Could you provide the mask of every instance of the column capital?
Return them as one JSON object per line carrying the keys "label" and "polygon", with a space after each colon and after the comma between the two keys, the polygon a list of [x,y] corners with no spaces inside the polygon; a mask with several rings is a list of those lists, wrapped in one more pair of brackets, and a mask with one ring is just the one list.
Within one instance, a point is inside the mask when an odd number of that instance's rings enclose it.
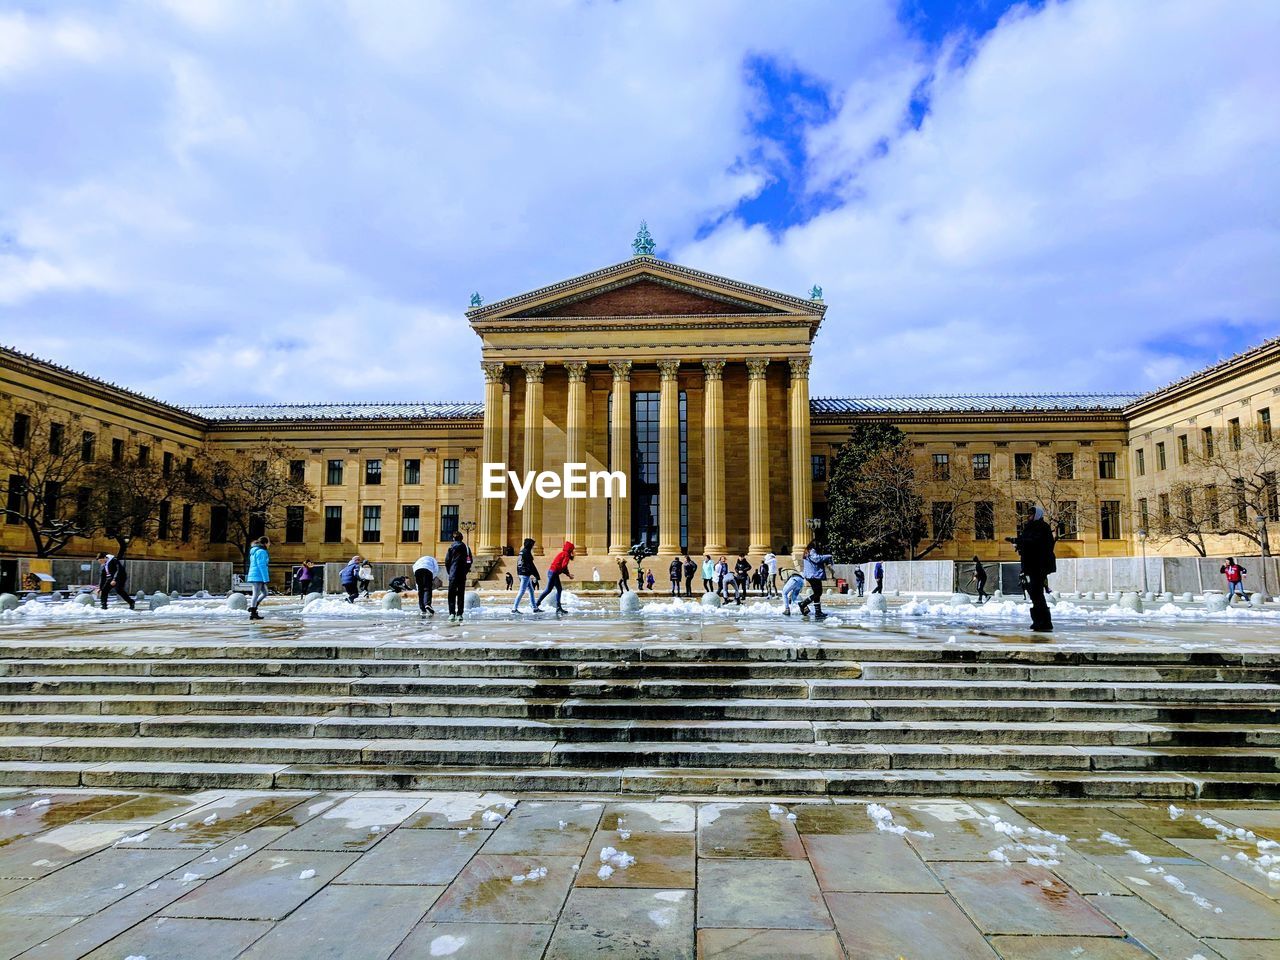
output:
{"label": "column capital", "polygon": [[707,380],[721,380],[724,367],[727,361],[723,359],[704,359],[702,363]]}
{"label": "column capital", "polygon": [[608,365],[612,371],[614,380],[629,380],[633,362],[629,360],[613,360],[608,362]]}
{"label": "column capital", "polygon": [[588,366],[588,361],[565,361],[564,366],[568,374],[570,382],[585,382]]}
{"label": "column capital", "polygon": [[499,361],[482,361],[481,366],[486,382],[502,381],[505,377],[506,367],[504,363]]}
{"label": "column capital", "polygon": [[540,361],[531,361],[520,364],[523,370],[527,381],[532,382],[542,382],[546,364]]}
{"label": "column capital", "polygon": [[746,360],[749,379],[754,380],[761,380],[765,378],[766,373],[766,369],[770,362],[770,358],[750,358]]}
{"label": "column capital", "polygon": [[657,364],[660,374],[660,379],[664,381],[674,381],[677,377],[680,361],[678,360],[658,360]]}
{"label": "column capital", "polygon": [[791,374],[791,379],[794,381],[808,378],[811,362],[811,358],[807,357],[793,357],[788,360],[790,366]]}

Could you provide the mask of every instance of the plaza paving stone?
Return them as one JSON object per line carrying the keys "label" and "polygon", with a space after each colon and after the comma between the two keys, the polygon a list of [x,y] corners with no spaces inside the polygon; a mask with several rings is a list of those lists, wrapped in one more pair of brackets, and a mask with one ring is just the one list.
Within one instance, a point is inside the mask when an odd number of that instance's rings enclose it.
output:
{"label": "plaza paving stone", "polygon": [[[1193,818],[1200,812],[1233,829],[1277,829],[1280,805],[1262,802],[1187,804],[1176,818],[1159,802],[922,797],[886,798],[874,815],[867,802],[733,801],[685,797],[633,798],[467,793],[261,793],[237,791],[95,793],[23,789],[0,799],[23,823],[0,842],[0,861],[37,875],[0,877],[0,960],[296,958],[544,960],[551,957],[872,960],[1151,958],[1158,960],[1271,960],[1280,955],[1280,891],[1235,854],[1259,855],[1255,844],[1226,838]],[[600,851],[626,851],[637,862],[600,878]],[[512,882],[543,866],[547,876]]]}

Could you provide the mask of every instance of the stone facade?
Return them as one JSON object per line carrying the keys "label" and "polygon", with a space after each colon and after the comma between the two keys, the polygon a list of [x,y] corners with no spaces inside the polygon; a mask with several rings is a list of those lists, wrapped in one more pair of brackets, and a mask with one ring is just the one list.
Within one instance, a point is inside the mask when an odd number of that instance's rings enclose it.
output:
{"label": "stone facade", "polygon": [[[1018,474],[1030,462],[1036,479],[1054,472],[1067,454],[1073,471],[1053,492],[1074,502],[1079,523],[1058,549],[1062,556],[1122,556],[1136,553],[1137,505],[1177,479],[1176,437],[1241,418],[1254,425],[1280,398],[1280,341],[1275,339],[1154,394],[810,399],[807,371],[826,306],[640,255],[616,265],[466,312],[482,347],[483,403],[177,408],[11,350],[0,350],[0,413],[7,428],[17,408],[37,405],[77,418],[71,442],[92,433],[97,457],[136,456],[140,445],[179,464],[210,447],[248,447],[267,435],[293,446],[318,497],[306,508],[301,541],[287,543],[283,531],[272,531],[276,562],[332,561],[359,551],[376,561],[410,561],[423,552],[435,552],[455,522],[470,533],[479,556],[499,556],[530,536],[549,554],[567,537],[609,578],[607,559],[634,543],[631,499],[531,500],[527,509],[479,497],[482,463],[503,463],[515,471],[557,469],[566,461],[585,462],[588,470],[631,469],[629,453],[617,464],[612,451],[632,451],[641,425],[630,413],[636,396],[651,396],[658,506],[652,534],[664,556],[687,547],[694,554],[789,552],[808,537],[810,519],[824,516],[827,467],[856,422],[897,424],[914,444],[924,476],[937,456],[956,464],[984,464],[994,515],[989,529],[968,518],[931,558],[1014,558],[1004,539],[1017,529],[1013,504],[1043,496],[1043,485]],[[134,548],[135,557],[232,559],[235,550],[201,538],[208,516],[198,516],[190,541],[179,536]],[[12,557],[33,549],[24,527],[0,522],[0,551]],[[83,555],[111,544],[77,539],[65,555]],[[366,533],[365,508],[377,508],[381,524],[376,541]],[[1167,442],[1167,469],[1154,470],[1154,443]],[[1170,555],[1190,551],[1176,542],[1148,546]],[[1233,538],[1218,538],[1215,551],[1244,550]],[[417,508],[416,540],[404,519]],[[1136,466],[1137,450],[1145,450],[1145,471]],[[925,498],[946,498],[944,483]]]}

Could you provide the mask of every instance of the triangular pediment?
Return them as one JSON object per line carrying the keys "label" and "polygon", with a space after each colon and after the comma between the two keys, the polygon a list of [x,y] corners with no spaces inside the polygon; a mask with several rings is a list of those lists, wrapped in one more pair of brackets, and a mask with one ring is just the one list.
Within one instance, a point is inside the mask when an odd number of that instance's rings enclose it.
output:
{"label": "triangular pediment", "polygon": [[777,316],[789,323],[798,321],[816,326],[826,308],[820,301],[806,300],[653,258],[642,256],[520,295],[469,310],[466,314],[472,323],[527,320],[741,316]]}

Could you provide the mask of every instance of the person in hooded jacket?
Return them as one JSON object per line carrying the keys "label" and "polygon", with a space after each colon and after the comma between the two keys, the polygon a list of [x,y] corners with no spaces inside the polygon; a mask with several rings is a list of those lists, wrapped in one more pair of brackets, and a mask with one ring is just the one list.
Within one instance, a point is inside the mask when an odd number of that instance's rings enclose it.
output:
{"label": "person in hooded jacket", "polygon": [[362,561],[361,555],[355,555],[341,570],[339,574],[339,582],[346,592],[348,602],[354,604],[359,592],[359,572]]}
{"label": "person in hooded jacket", "polygon": [[135,609],[135,602],[127,591],[127,568],[121,559],[109,553],[99,553],[96,558],[100,565],[99,595],[102,608],[107,610],[109,595],[113,590],[128,603],[130,610]]}
{"label": "person in hooded jacket", "polygon": [[686,597],[692,597],[692,581],[698,569],[697,564],[692,560],[688,554],[685,554],[683,562],[683,570],[685,583],[684,592]]}
{"label": "person in hooded jacket", "polygon": [[752,571],[752,564],[741,554],[735,564],[734,573],[736,585],[736,603],[741,604],[747,592],[749,576]]}
{"label": "person in hooded jacket", "polygon": [[268,537],[262,535],[250,547],[246,580],[251,586],[252,593],[249,608],[249,618],[254,621],[263,619],[258,610],[260,603],[266,598],[269,579],[269,559],[268,548],[270,544]]}
{"label": "person in hooded jacket", "polygon": [[435,578],[439,573],[439,563],[432,555],[425,555],[417,559],[412,567],[413,574],[417,590],[420,612],[435,615],[431,604]]}
{"label": "person in hooded jacket", "polygon": [[538,575],[533,553],[535,540],[531,538],[525,538],[518,558],[516,571],[520,578],[520,587],[513,606],[513,612],[520,612],[520,604],[527,590],[531,604],[532,612],[537,613],[539,609],[533,584]]}
{"label": "person in hooded jacket", "polygon": [[537,599],[534,608],[536,612],[544,599],[554,590],[556,595],[556,604],[555,611],[559,615],[567,612],[562,605],[562,590],[561,577],[574,578],[568,567],[573,558],[574,544],[569,541],[565,541],[562,550],[556,554],[548,568],[548,576],[547,583],[541,594]]}
{"label": "person in hooded jacket", "polygon": [[1055,538],[1040,506],[1032,506],[1026,522],[1016,537],[1008,538],[1020,555],[1022,572],[1026,579],[1026,591],[1031,601],[1031,630],[1039,632],[1051,632],[1053,628],[1050,611],[1045,599],[1047,577],[1056,571]]}
{"label": "person in hooded jacket", "polygon": [[669,566],[669,577],[671,585],[670,592],[672,596],[678,596],[680,591],[680,582],[682,574],[682,560],[678,557],[674,557]]}
{"label": "person in hooded jacket", "polygon": [[826,575],[826,565],[833,562],[832,555],[820,553],[813,541],[807,545],[803,559],[803,576],[810,586],[812,596],[798,603],[802,615],[807,616],[810,603],[814,608],[815,619],[824,619],[826,615],[821,608],[822,585]]}
{"label": "person in hooded jacket", "polygon": [[472,565],[472,553],[464,542],[463,534],[460,530],[454,532],[453,541],[446,554],[445,565],[448,580],[447,597],[451,621],[462,621],[464,607],[467,577]]}

